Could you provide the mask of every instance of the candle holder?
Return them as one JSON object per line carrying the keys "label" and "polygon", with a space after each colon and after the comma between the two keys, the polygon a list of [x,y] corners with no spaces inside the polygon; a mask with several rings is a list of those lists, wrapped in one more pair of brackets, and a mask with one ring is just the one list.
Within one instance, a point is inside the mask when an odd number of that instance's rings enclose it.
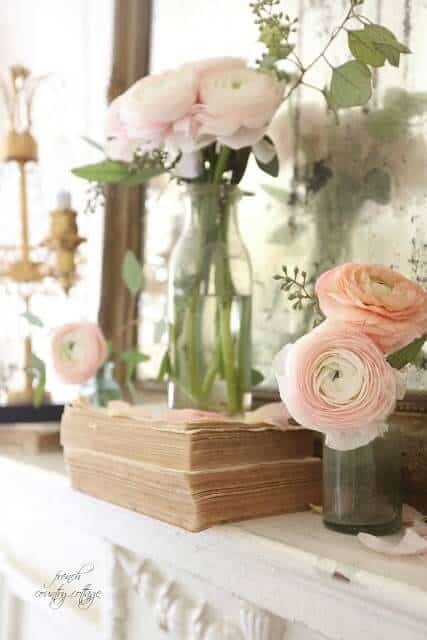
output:
{"label": "candle holder", "polygon": [[[38,162],[38,144],[32,132],[32,113],[33,99],[41,80],[33,77],[27,68],[20,66],[13,66],[10,70],[10,81],[2,86],[6,100],[9,130],[0,142],[0,160],[4,163],[10,163],[17,175],[17,191],[20,228],[19,245],[0,245],[0,281],[11,284],[22,300],[26,312],[31,312],[31,300],[35,292],[41,292],[48,283],[54,283],[67,294],[78,279],[77,267],[78,249],[84,238],[80,237],[77,224],[77,213],[72,209],[69,194],[61,191],[58,197],[57,207],[50,215],[50,225],[48,237],[38,244],[32,243],[30,218],[28,181],[32,170]],[[31,367],[32,341],[30,332],[24,337],[24,366],[25,382],[22,389],[7,392],[7,401],[9,405],[23,405],[32,403],[33,385]],[[47,395],[44,402],[50,401]]]}

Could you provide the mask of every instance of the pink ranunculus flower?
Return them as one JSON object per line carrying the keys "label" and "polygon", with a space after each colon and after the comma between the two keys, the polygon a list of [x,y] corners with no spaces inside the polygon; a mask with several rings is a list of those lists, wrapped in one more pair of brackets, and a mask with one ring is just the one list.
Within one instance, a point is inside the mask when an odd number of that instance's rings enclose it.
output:
{"label": "pink ranunculus flower", "polygon": [[316,292],[322,312],[329,318],[342,321],[358,328],[371,337],[384,353],[390,354],[404,347],[417,338],[427,333],[427,293],[422,287],[395,271],[380,265],[348,263],[330,270],[321,275],[316,284]]}
{"label": "pink ranunculus flower", "polygon": [[82,322],[66,324],[56,329],[53,336],[51,346],[52,358],[55,371],[62,381],[69,384],[81,384],[89,380],[104,363],[108,354],[107,344],[102,332],[96,323]]}
{"label": "pink ranunculus flower", "polygon": [[242,58],[228,56],[224,57],[216,57],[198,60],[184,64],[182,68],[187,69],[195,73],[198,83],[204,75],[208,73],[212,73],[220,71],[224,71],[232,69],[247,68],[247,62]]}
{"label": "pink ranunculus flower", "polygon": [[118,115],[119,120],[129,138],[143,141],[150,146],[160,147],[173,124],[189,116],[196,101],[198,89],[196,74],[190,69],[181,69],[148,75],[132,85],[120,98]]}
{"label": "pink ranunculus flower", "polygon": [[337,449],[350,449],[365,445],[386,430],[386,420],[395,408],[396,400],[402,397],[404,390],[400,373],[390,366],[381,351],[371,339],[363,333],[342,323],[327,320],[321,325],[281,351],[275,358],[274,368],[281,396],[291,416],[302,426],[327,434],[327,445]]}
{"label": "pink ranunculus flower", "polygon": [[200,134],[214,136],[220,144],[236,149],[247,146],[251,146],[258,142],[266,132],[269,125],[283,98],[283,84],[274,77],[266,73],[247,68],[236,67],[204,72],[200,80],[198,112],[195,117],[196,121],[200,124]]}

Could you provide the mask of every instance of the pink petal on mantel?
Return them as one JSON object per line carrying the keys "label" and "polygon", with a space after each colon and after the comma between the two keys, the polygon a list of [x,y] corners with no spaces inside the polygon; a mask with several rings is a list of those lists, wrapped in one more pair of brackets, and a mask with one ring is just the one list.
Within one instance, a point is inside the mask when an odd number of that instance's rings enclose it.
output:
{"label": "pink petal on mantel", "polygon": [[245,413],[244,423],[249,424],[264,424],[275,427],[280,429],[297,428],[289,425],[289,418],[290,416],[285,406],[282,402],[275,402],[262,406],[256,410]]}
{"label": "pink petal on mantel", "polygon": [[383,540],[383,539],[367,533],[359,533],[357,537],[362,544],[371,550],[382,554],[394,556],[411,556],[427,554],[427,538],[420,535],[413,529],[408,529],[400,541],[396,543]]}
{"label": "pink petal on mantel", "polygon": [[403,503],[402,512],[402,521],[403,525],[410,526],[418,522],[423,522],[423,516],[418,510],[411,506]]}
{"label": "pink petal on mantel", "polygon": [[111,417],[125,417],[133,419],[151,420],[155,422],[163,422],[167,421],[173,424],[211,424],[241,423],[249,425],[264,425],[284,429],[297,429],[302,428],[295,425],[289,425],[289,415],[283,403],[279,402],[267,404],[256,410],[248,412],[244,416],[229,416],[215,412],[192,409],[169,409],[165,407],[148,405],[134,406],[122,401],[111,401],[107,408],[107,414]]}

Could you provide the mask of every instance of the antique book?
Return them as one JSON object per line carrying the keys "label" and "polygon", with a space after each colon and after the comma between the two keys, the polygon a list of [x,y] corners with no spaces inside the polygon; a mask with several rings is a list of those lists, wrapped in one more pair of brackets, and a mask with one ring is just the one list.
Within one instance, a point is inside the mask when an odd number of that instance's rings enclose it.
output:
{"label": "antique book", "polygon": [[59,450],[60,446],[60,434],[58,424],[30,423],[28,424],[23,423],[19,424],[11,424],[0,427],[0,446],[13,447],[28,453],[33,453],[51,450]]}
{"label": "antique book", "polygon": [[245,424],[237,421],[232,422],[200,423],[193,421],[189,423],[184,422],[172,424],[153,408],[153,417],[130,419],[126,416],[110,416],[107,411],[82,404],[65,407],[61,428],[61,442],[64,447],[70,446],[110,454],[143,462],[183,470],[203,470],[236,465],[278,461],[289,458],[299,458],[313,455],[314,445],[314,432],[297,427],[282,431],[262,423]]}
{"label": "antique book", "polygon": [[147,417],[111,416],[107,411],[77,405],[66,409],[61,426],[61,440],[64,447],[65,459],[73,487],[96,497],[159,519],[191,531],[199,531],[214,524],[250,518],[303,510],[311,503],[321,503],[321,461],[312,456],[313,438],[311,433],[303,429],[279,430],[264,424],[246,424],[242,422],[171,422],[158,417],[151,420]]}

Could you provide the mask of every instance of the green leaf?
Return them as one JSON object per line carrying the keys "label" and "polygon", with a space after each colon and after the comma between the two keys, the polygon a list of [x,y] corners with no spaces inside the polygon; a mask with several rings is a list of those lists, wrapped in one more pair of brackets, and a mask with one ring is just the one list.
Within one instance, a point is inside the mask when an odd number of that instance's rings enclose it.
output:
{"label": "green leaf", "polygon": [[[255,159],[257,164],[262,171],[273,177],[278,177],[280,168],[278,157],[276,152],[271,161],[265,163],[260,161],[255,154]],[[264,136],[264,140],[274,147],[272,140],[268,136]]]}
{"label": "green leaf", "polygon": [[98,369],[95,378],[96,403],[102,407],[106,407],[110,401],[118,400],[122,399],[122,393],[120,387],[114,378],[114,377],[110,368],[111,364],[107,361],[103,366]]}
{"label": "green leaf", "polygon": [[130,384],[137,367],[137,365],[150,359],[148,356],[140,352],[136,349],[123,352],[120,355],[120,359],[126,363],[126,370],[125,381],[128,386]]}
{"label": "green leaf", "polygon": [[332,105],[337,108],[347,108],[364,105],[370,98],[372,94],[371,71],[367,65],[357,60],[352,60],[334,69],[329,92],[329,99]]}
{"label": "green leaf", "polygon": [[397,369],[401,369],[408,364],[412,363],[415,361],[421,350],[427,337],[427,334],[421,337],[416,339],[411,343],[402,349],[390,355],[387,359],[389,363],[393,368]]}
{"label": "green leaf", "polygon": [[44,325],[42,320],[37,316],[31,312],[29,311],[28,311],[21,314],[22,317],[27,320],[28,323],[38,327],[42,329]]}
{"label": "green leaf", "polygon": [[381,25],[373,24],[367,24],[364,29],[371,41],[377,45],[388,45],[396,50],[401,53],[406,54],[411,53],[410,49],[404,44],[398,41],[395,35],[390,30],[385,27]]}
{"label": "green leaf", "polygon": [[126,286],[132,295],[136,295],[141,289],[143,285],[143,268],[133,252],[127,249],[122,265],[122,277]]}
{"label": "green leaf", "polygon": [[162,358],[157,376],[157,381],[162,382],[166,378],[170,377],[172,374],[172,367],[169,352],[170,351],[166,350]]}
{"label": "green leaf", "polygon": [[255,369],[251,369],[251,386],[255,386],[261,383],[264,379],[264,377],[262,373]]}
{"label": "green leaf", "polygon": [[166,169],[163,167],[153,167],[141,169],[131,169],[129,164],[121,162],[107,160],[100,163],[93,164],[73,169],[72,173],[78,177],[91,181],[99,183],[120,184],[127,186],[134,186],[143,184],[152,178],[165,173]]}
{"label": "green leaf", "polygon": [[385,63],[386,57],[385,53],[379,51],[366,30],[350,30],[348,33],[348,45],[351,52],[356,59],[363,63],[376,67],[382,67]]}
{"label": "green leaf", "polygon": [[338,109],[336,105],[334,104],[332,99],[330,93],[329,89],[326,87],[321,91],[324,96],[328,108],[328,112],[331,111],[334,117],[336,126],[339,126],[340,122]]}
{"label": "green leaf", "polygon": [[233,150],[230,155],[228,163],[228,169],[232,171],[231,184],[239,184],[244,175],[247,167],[248,161],[252,148],[250,147],[244,147],[237,150]]}
{"label": "green leaf", "polygon": [[400,53],[397,49],[390,45],[382,44],[376,44],[376,48],[385,56],[390,64],[395,67],[399,67],[400,61]]}
{"label": "green leaf", "polygon": [[30,370],[33,380],[35,380],[36,384],[33,388],[33,403],[36,408],[39,408],[42,403],[44,396],[45,392],[46,378],[46,370],[44,362],[33,353],[30,353]]}

